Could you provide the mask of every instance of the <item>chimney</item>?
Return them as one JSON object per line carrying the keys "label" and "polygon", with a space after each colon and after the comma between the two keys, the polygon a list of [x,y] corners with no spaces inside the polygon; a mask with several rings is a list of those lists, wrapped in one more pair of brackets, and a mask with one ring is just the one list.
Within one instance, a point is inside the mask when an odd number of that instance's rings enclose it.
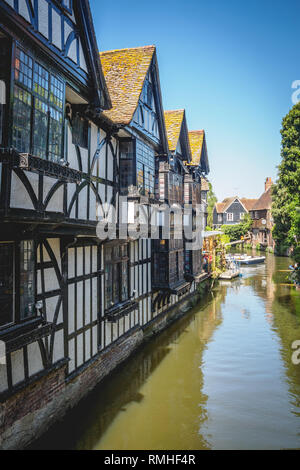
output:
{"label": "chimney", "polygon": [[273,186],[273,182],[271,177],[269,177],[266,179],[265,186],[265,192],[271,187]]}

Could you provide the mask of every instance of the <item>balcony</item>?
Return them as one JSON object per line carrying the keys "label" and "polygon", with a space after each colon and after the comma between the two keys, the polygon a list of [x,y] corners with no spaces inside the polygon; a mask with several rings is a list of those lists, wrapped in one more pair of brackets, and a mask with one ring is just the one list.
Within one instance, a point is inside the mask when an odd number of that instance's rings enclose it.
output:
{"label": "balcony", "polygon": [[69,183],[80,183],[82,179],[81,173],[79,171],[69,168],[65,162],[62,164],[47,160],[28,154],[21,154],[12,148],[0,148],[0,162],[6,164],[13,169],[18,169],[30,171],[45,175]]}

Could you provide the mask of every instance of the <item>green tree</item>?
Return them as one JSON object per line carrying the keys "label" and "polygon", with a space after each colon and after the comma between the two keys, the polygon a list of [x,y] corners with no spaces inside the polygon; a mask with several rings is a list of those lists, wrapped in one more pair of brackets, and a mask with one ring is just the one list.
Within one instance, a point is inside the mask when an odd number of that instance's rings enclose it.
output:
{"label": "green tree", "polygon": [[282,137],[281,152],[281,162],[278,168],[278,179],[272,190],[273,198],[272,213],[275,225],[274,224],[273,235],[279,252],[283,252],[288,248],[292,248],[295,261],[300,263],[300,197],[300,103],[297,103],[290,111],[283,120],[281,133]]}
{"label": "green tree", "polygon": [[243,237],[248,234],[253,222],[251,217],[250,214],[246,213],[244,218],[242,222],[238,224],[234,225],[225,225],[221,227],[222,232],[229,237],[230,241],[231,242],[240,240]]}
{"label": "green tree", "polygon": [[216,196],[213,191],[213,188],[211,183],[209,183],[209,190],[207,198],[208,208],[207,207],[208,213],[207,225],[210,227],[214,226],[213,225],[213,212],[215,205],[218,201],[218,200]]}

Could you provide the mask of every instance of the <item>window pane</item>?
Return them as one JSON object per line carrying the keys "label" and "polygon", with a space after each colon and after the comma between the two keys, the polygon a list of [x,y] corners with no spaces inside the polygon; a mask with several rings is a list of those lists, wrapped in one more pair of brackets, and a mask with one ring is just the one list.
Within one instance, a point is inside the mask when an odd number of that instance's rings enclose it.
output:
{"label": "window pane", "polygon": [[120,301],[119,288],[119,281],[120,283],[119,274],[120,268],[119,263],[115,263],[117,264],[113,264],[113,303],[116,304]]}
{"label": "window pane", "polygon": [[13,117],[13,127],[12,131],[13,137],[13,145],[19,152],[24,153],[29,153],[30,151],[31,108],[31,95],[17,86],[15,86],[14,89]]}
{"label": "window pane", "polygon": [[9,324],[13,322],[13,310],[14,288],[14,244],[0,244],[0,327]]}
{"label": "window pane", "polygon": [[60,109],[63,109],[64,86],[64,83],[60,80],[52,75],[51,74],[50,93],[50,104]]}
{"label": "window pane", "polygon": [[33,62],[31,58],[21,50],[20,49],[16,49],[15,68],[15,80],[27,87],[27,88],[32,89],[32,82],[33,66]]}
{"label": "window pane", "polygon": [[88,148],[88,121],[87,121],[82,118],[77,114],[73,119],[72,136],[72,143],[79,146],[83,148]]}
{"label": "window pane", "polygon": [[21,241],[20,260],[20,316],[21,320],[32,317],[35,313],[35,309],[34,305],[35,303],[34,280],[34,258],[33,241]]}
{"label": "window pane", "polygon": [[48,100],[49,80],[49,74],[47,70],[43,67],[37,63],[35,63],[34,70],[34,85],[33,89],[35,93],[39,95],[42,99]]}
{"label": "window pane", "polygon": [[36,98],[35,100],[34,121],[34,130],[33,153],[34,155],[45,159],[47,152],[47,143],[48,121],[48,105]]}
{"label": "window pane", "polygon": [[126,301],[128,298],[128,265],[127,261],[123,262],[122,263],[121,282],[121,299],[122,301]]}
{"label": "window pane", "polygon": [[54,109],[55,108],[50,107],[50,117],[49,140],[49,160],[56,161],[60,161],[62,154],[62,133],[63,117],[61,113]]}

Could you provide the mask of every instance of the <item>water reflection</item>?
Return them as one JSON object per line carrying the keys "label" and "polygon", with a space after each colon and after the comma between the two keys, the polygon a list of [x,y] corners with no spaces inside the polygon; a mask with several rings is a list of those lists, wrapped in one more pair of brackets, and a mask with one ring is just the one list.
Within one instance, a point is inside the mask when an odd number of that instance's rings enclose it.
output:
{"label": "water reflection", "polygon": [[233,282],[222,281],[200,305],[162,334],[144,346],[73,411],[63,423],[55,427],[40,441],[34,445],[34,449],[108,449],[112,450],[153,449],[191,450],[204,449],[300,448],[300,367],[292,364],[291,343],[300,337],[299,294],[288,284],[287,275],[289,260],[269,255],[265,265],[243,267],[243,277]]}

